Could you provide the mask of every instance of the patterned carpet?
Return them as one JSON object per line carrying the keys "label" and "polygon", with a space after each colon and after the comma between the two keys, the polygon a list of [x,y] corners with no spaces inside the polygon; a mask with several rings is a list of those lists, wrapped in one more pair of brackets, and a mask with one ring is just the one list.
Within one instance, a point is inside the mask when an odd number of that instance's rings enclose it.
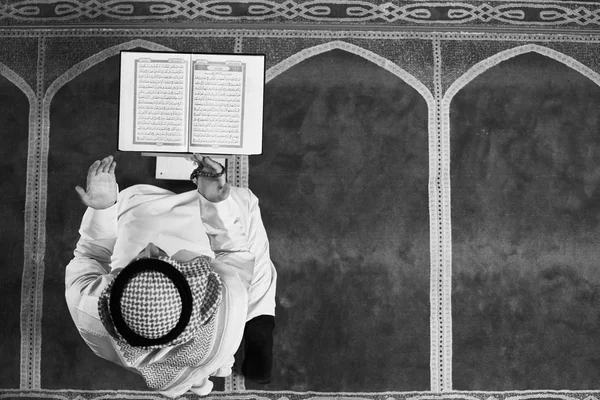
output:
{"label": "patterned carpet", "polygon": [[345,24],[383,27],[418,26],[435,27],[450,26],[489,28],[510,26],[543,28],[560,27],[579,29],[597,29],[600,23],[598,16],[600,3],[591,1],[558,1],[536,0],[507,1],[503,0],[482,1],[476,0],[433,2],[421,0],[416,1],[400,0],[391,1],[379,0],[362,1],[358,0],[324,0],[314,1],[292,0],[279,1],[263,0],[246,1],[236,0],[193,0],[189,1],[157,0],[48,0],[44,1],[18,0],[6,2],[0,6],[0,21],[7,26],[23,25],[99,24],[113,23],[130,25],[133,19],[136,24],[151,22],[189,24],[214,22],[219,23],[228,22],[252,25],[258,23],[283,23],[316,25],[321,24]]}
{"label": "patterned carpet", "polygon": [[70,260],[83,210],[72,187],[82,184],[87,166],[101,154],[116,154],[120,188],[147,182],[178,192],[190,190],[190,183],[154,180],[154,159],[117,151],[119,51],[133,49],[187,52],[258,53],[267,55],[263,155],[231,158],[230,180],[257,193],[279,276],[274,380],[264,387],[245,382],[239,373],[220,381],[210,398],[302,400],[317,398],[380,399],[530,399],[597,400],[600,395],[600,278],[599,261],[600,161],[600,89],[600,2],[494,1],[433,2],[429,1],[95,1],[8,1],[0,5],[0,129],[2,220],[0,242],[3,246],[0,320],[4,322],[0,344],[0,398],[106,399],[152,399],[160,397],[146,390],[141,378],[94,356],[76,332],[64,303],[64,267]]}

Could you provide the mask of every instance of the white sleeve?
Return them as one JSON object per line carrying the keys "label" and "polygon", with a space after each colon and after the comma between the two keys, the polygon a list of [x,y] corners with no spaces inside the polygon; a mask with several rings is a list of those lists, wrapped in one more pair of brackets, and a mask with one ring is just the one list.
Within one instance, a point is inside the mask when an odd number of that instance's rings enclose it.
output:
{"label": "white sleeve", "polygon": [[254,272],[255,256],[250,250],[249,241],[241,221],[241,213],[238,205],[231,197],[219,203],[212,203],[200,196],[200,204],[201,218],[206,230],[210,242],[211,248],[215,253],[216,259],[226,264],[235,270],[239,275],[247,288],[251,285]]}

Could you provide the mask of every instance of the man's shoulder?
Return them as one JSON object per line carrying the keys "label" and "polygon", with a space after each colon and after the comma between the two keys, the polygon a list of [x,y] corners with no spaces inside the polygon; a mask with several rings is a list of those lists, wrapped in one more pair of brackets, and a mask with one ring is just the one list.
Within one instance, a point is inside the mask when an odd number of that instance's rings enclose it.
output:
{"label": "man's shoulder", "polygon": [[[119,191],[119,202],[123,203],[133,201],[133,203],[144,202],[155,199],[173,196],[182,197],[181,201],[190,201],[198,196],[198,192],[196,190],[192,190],[177,194],[169,190],[152,185],[144,184],[135,184]],[[237,202],[239,206],[246,208],[251,208],[252,204],[257,201],[257,198],[250,189],[242,187],[231,186],[230,195],[233,200]]]}
{"label": "man's shoulder", "polygon": [[[171,191],[157,186],[146,184],[136,184],[120,190],[120,193],[125,195],[144,194],[176,194]],[[231,186],[231,193],[241,198],[250,198],[255,196],[250,189],[242,187],[235,186]]]}
{"label": "man's shoulder", "polygon": [[119,195],[122,198],[129,198],[136,195],[155,195],[159,194],[165,195],[174,194],[172,191],[152,185],[146,184],[137,184],[128,187],[124,189],[120,190]]}

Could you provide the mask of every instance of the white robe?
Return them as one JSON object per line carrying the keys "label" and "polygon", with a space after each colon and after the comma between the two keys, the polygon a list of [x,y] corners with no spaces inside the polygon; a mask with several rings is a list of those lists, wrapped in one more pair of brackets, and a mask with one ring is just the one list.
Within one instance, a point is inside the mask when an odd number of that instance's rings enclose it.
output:
{"label": "white robe", "polygon": [[[81,335],[91,349],[98,355],[134,371],[144,365],[129,365],[118,353],[114,341],[102,325],[98,313],[98,298],[111,279],[152,242],[172,257],[181,261],[188,261],[192,256],[201,254],[216,258],[212,265],[222,278],[224,285],[223,301],[217,312],[218,325],[215,346],[203,365],[192,368],[160,393],[174,398],[190,390],[201,395],[208,394],[212,387],[209,376],[225,376],[230,374],[234,355],[241,341],[245,322],[259,315],[275,315],[276,271],[270,259],[268,239],[262,222],[256,196],[248,189],[232,187],[229,198],[221,203],[210,203],[195,191],[178,194],[151,185],[135,185],[120,192],[117,204],[105,210],[88,209],[84,215],[80,229],[81,237],[74,252],[75,257],[66,268],[66,298],[70,313]],[[158,353],[155,357],[168,357],[168,349]]]}

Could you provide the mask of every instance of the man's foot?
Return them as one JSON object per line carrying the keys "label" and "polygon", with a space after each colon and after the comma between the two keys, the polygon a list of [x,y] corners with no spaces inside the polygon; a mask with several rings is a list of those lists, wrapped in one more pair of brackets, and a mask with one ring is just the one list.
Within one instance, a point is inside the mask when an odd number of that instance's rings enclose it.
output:
{"label": "man's foot", "polygon": [[274,317],[267,315],[262,315],[252,319],[246,323],[244,334],[244,360],[242,364],[242,373],[248,379],[256,383],[263,384],[270,383],[272,366],[273,331],[275,326]]}

